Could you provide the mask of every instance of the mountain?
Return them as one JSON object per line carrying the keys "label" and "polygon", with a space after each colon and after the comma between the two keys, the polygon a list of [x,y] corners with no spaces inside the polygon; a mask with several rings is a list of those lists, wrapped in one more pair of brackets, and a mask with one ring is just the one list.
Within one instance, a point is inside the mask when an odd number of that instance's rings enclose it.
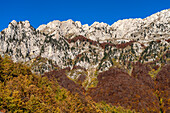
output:
{"label": "mountain", "polygon": [[137,18],[139,19],[128,19],[120,20],[111,25],[111,26],[105,23],[94,22],[91,26],[86,25],[88,24],[82,25],[81,26],[81,22],[77,21],[75,22],[71,20],[69,20],[61,22],[57,20],[49,23],[46,25],[42,25],[37,28],[39,31],[48,35],[54,35],[54,37],[58,39],[60,37],[73,38],[78,35],[80,35],[84,36],[89,39],[94,40],[104,41],[109,40],[113,41],[126,40],[140,39],[141,40],[153,40],[163,38],[168,38],[169,30],[170,13],[170,9],[166,10],[164,10],[148,17],[143,19]]}
{"label": "mountain", "polygon": [[29,21],[17,22],[14,20],[9,24],[7,28],[0,32],[0,111],[5,112],[60,112],[129,112],[140,112],[169,113],[170,77],[170,43],[170,9],[167,9],[143,19],[130,19],[120,20],[111,25],[96,22],[90,26],[81,24],[80,22],[70,20],[61,22],[57,20],[41,26],[36,29],[32,27]]}
{"label": "mountain", "polygon": [[146,59],[141,61],[142,62],[155,61],[160,54],[165,54],[169,50],[170,26],[170,9],[167,9],[152,15],[146,18],[142,19],[128,19],[120,20],[111,25],[111,26],[105,23],[94,22],[91,26],[86,25],[81,25],[81,22],[69,20],[61,22],[57,20],[49,23],[46,25],[42,25],[35,29],[30,25],[29,21],[17,22],[14,20],[9,24],[7,28],[0,32],[0,53],[3,57],[6,54],[10,56],[16,62],[24,62],[31,66],[34,72],[43,73],[54,69],[70,67],[73,69],[77,66],[83,68],[87,70],[97,70],[101,71],[106,70],[110,67],[113,66],[115,61],[120,63],[120,65],[124,65],[129,66],[128,61],[132,61],[134,62],[139,61],[142,56]]}

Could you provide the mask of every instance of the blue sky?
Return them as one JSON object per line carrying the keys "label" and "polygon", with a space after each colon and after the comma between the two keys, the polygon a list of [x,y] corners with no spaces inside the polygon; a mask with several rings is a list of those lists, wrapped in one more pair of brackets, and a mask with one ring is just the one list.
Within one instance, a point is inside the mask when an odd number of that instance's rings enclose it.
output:
{"label": "blue sky", "polygon": [[82,24],[87,24],[91,25],[95,21],[107,23],[110,25],[120,19],[137,18],[144,18],[152,14],[162,10],[170,8],[170,0],[1,0],[0,3],[0,31],[7,27],[8,25],[12,20],[21,21],[29,20],[32,26],[36,28],[40,25],[42,24],[46,24],[51,21],[55,20],[59,20],[61,21],[71,19],[75,21],[81,21]]}

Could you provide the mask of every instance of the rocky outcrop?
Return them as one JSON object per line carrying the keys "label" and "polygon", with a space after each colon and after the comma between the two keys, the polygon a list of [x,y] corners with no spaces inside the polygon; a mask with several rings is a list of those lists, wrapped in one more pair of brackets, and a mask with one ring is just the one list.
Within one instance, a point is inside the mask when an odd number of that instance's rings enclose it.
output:
{"label": "rocky outcrop", "polygon": [[[7,26],[9,27],[0,32],[0,49],[1,55],[4,55],[6,53],[10,55],[14,61],[27,61],[34,57],[39,55],[40,54],[40,50],[41,46],[44,42],[45,36],[39,33],[30,25],[29,21],[21,22],[17,22],[14,20]],[[31,54],[31,57],[28,56]]]}
{"label": "rocky outcrop", "polygon": [[[29,21],[17,22],[14,20],[9,24],[8,28],[7,28],[0,32],[0,53],[3,57],[5,54],[10,55],[15,62],[19,61],[21,62],[25,62],[31,66],[35,72],[39,72],[43,73],[46,71],[53,70],[57,67],[62,68],[78,66],[88,69],[94,68],[101,71],[106,70],[110,67],[114,65],[114,61],[118,61],[122,65],[126,65],[127,68],[130,64],[128,63],[132,61],[134,62],[138,61],[145,62],[156,60],[158,56],[165,53],[169,49],[170,29],[170,10],[167,9],[152,15],[144,19],[130,19],[120,20],[112,25],[111,26],[105,23],[94,22],[91,26],[86,25],[82,25],[80,22],[76,21],[69,20],[61,22],[57,20],[49,23],[46,25],[42,25],[35,29],[30,25]],[[140,58],[144,58],[141,60]]]}
{"label": "rocky outcrop", "polygon": [[46,25],[41,25],[41,26],[37,28],[37,30],[43,33],[50,35],[54,35],[53,37],[58,39],[60,37],[73,38],[77,35],[82,35],[92,40],[106,41],[107,40],[115,41],[128,40],[138,39],[142,41],[161,39],[165,39],[169,37],[170,35],[170,29],[169,31],[170,25],[169,26],[170,18],[170,9],[167,9],[152,15],[146,18],[142,19],[138,18],[139,19],[128,19],[120,20],[111,25],[111,26],[105,23],[94,22],[91,26],[86,25],[88,24],[83,25],[78,21],[75,22],[71,20],[69,20],[61,22],[57,20],[58,21],[53,21],[49,23]]}

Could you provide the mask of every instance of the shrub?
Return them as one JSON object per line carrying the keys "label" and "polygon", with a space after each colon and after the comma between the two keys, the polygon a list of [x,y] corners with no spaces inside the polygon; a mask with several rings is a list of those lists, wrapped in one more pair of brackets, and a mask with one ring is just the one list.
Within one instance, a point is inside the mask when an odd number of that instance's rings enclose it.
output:
{"label": "shrub", "polygon": [[89,88],[88,93],[96,102],[104,101],[107,103],[109,103],[115,106],[122,106],[125,108],[133,110],[134,109],[139,112],[159,112],[159,101],[158,99],[152,90],[142,82],[130,76],[123,70],[116,68],[111,68],[107,71],[103,72],[99,74],[98,79],[99,83],[98,81],[97,87],[93,88]]}
{"label": "shrub", "polygon": [[170,68],[170,64],[166,64],[166,65],[162,67],[162,68],[157,75],[155,81],[156,91],[155,91],[157,96],[158,96],[160,103],[161,110],[162,112],[166,112],[166,113],[170,112],[169,106],[170,104],[170,70],[169,72]]}

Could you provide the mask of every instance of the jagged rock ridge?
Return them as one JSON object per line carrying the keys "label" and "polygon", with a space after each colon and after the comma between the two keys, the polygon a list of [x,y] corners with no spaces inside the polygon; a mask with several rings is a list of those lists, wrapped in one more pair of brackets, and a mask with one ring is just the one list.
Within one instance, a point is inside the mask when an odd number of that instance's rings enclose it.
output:
{"label": "jagged rock ridge", "polygon": [[92,40],[106,41],[107,40],[115,41],[118,40],[128,40],[132,39],[147,40],[153,40],[163,38],[168,38],[170,32],[169,28],[170,14],[170,9],[166,10],[164,10],[148,17],[143,19],[137,18],[139,19],[128,19],[120,20],[116,22],[110,26],[108,24],[104,23],[95,22],[90,26],[86,25],[88,24],[83,25],[78,21],[75,22],[71,20],[69,20],[61,22],[57,20],[49,23],[46,25],[42,25],[37,28],[40,32],[50,35],[55,35],[52,37],[56,38],[63,37],[69,38],[73,38],[77,35],[81,35]]}
{"label": "jagged rock ridge", "polygon": [[[135,61],[140,60],[139,56],[146,58],[146,61],[151,61],[155,60],[160,53],[164,54],[169,48],[170,26],[170,9],[164,10],[144,19],[129,19],[121,20],[117,22],[110,26],[108,24],[96,22],[90,26],[86,25],[83,25],[79,22],[75,22],[71,20],[61,22],[59,21],[55,21],[51,22],[46,25],[42,25],[36,29],[32,27],[28,21],[20,22],[12,21],[7,28],[0,32],[0,53],[2,56],[6,54],[10,55],[14,61],[21,61],[25,62],[29,64],[33,64],[32,67],[35,72],[41,72],[48,71],[56,68],[56,66],[62,68],[69,67],[80,66],[86,69],[97,69],[101,71],[106,70],[114,64],[113,58],[117,61],[122,62],[122,64],[127,65],[125,62],[130,61]],[[147,55],[152,53],[155,56],[149,57],[151,56]]]}

